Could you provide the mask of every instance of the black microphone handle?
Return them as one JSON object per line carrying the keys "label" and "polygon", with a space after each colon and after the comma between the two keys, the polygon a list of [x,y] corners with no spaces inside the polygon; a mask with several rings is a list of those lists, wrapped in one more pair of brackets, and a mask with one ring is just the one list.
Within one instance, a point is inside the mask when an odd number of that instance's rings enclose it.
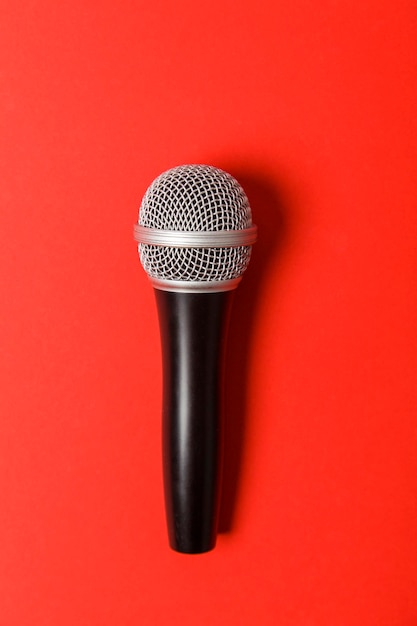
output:
{"label": "black microphone handle", "polygon": [[163,369],[163,415],[162,426],[165,505],[170,546],[176,551],[184,553],[199,553],[211,550],[215,546],[219,511],[223,445],[222,406],[222,385],[226,337],[233,291],[205,293],[192,293],[165,291],[155,288],[160,327]]}

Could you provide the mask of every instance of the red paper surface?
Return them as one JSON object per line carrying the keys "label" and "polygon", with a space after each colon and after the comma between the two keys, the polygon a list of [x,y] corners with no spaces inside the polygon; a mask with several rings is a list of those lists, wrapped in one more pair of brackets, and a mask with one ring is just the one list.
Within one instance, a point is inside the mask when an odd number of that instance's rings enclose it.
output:
{"label": "red paper surface", "polygon": [[[414,626],[417,622],[416,210],[417,182],[416,66],[417,8],[409,1],[202,2],[14,2],[3,0],[0,7],[0,169],[0,286],[0,625],[5,626],[215,625],[346,626]],[[138,261],[131,231],[144,190],[159,173],[180,163],[207,163],[222,167],[237,177],[248,193],[259,235],[251,264],[236,295],[229,342],[225,473],[220,536],[215,551],[201,556],[182,556],[168,549],[163,506],[160,441],[161,371],[158,326],[152,288]]]}

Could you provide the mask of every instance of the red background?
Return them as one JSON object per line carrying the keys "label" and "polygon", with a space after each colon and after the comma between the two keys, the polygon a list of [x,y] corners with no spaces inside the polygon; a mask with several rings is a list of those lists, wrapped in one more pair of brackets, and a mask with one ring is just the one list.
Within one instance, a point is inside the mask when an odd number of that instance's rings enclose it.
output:
{"label": "red background", "polygon": [[[254,2],[168,0],[148,2],[2,0],[0,6],[1,86],[0,371],[0,624],[4,626],[215,624],[306,626],[416,626],[417,620],[416,226],[417,168],[416,80],[417,8],[406,0]],[[163,505],[160,448],[161,373],[158,326],[152,289],[138,261],[131,231],[144,190],[159,173],[181,163],[210,163],[230,171],[246,188],[260,232],[250,267],[236,295],[229,348],[227,449],[221,531],[215,551],[201,556],[176,555],[167,546]]]}

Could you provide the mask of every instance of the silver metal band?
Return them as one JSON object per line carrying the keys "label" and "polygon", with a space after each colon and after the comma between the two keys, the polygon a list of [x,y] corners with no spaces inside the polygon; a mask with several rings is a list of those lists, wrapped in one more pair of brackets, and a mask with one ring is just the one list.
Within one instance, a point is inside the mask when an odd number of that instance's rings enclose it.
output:
{"label": "silver metal band", "polygon": [[241,281],[241,276],[232,279],[220,281],[186,281],[164,280],[149,276],[149,277],[154,288],[166,291],[182,292],[189,293],[207,293],[229,291],[235,289]]}
{"label": "silver metal band", "polygon": [[150,228],[135,224],[134,227],[134,239],[139,243],[172,247],[193,248],[208,248],[235,247],[252,245],[256,241],[257,235],[257,228],[254,224],[250,228],[237,230],[205,231],[173,231]]}

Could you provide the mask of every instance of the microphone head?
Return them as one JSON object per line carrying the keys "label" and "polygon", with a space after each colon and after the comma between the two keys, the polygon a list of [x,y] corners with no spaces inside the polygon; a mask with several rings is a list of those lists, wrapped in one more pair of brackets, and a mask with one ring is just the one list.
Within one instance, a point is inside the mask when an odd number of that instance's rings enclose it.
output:
{"label": "microphone head", "polygon": [[134,228],[134,238],[138,242],[139,260],[156,288],[174,291],[222,291],[235,288],[248,265],[251,253],[251,245],[256,239],[256,227],[252,225],[251,211],[247,197],[239,183],[227,172],[209,165],[182,165],[168,170],[157,177],[147,190],[141,204],[138,223]]}

